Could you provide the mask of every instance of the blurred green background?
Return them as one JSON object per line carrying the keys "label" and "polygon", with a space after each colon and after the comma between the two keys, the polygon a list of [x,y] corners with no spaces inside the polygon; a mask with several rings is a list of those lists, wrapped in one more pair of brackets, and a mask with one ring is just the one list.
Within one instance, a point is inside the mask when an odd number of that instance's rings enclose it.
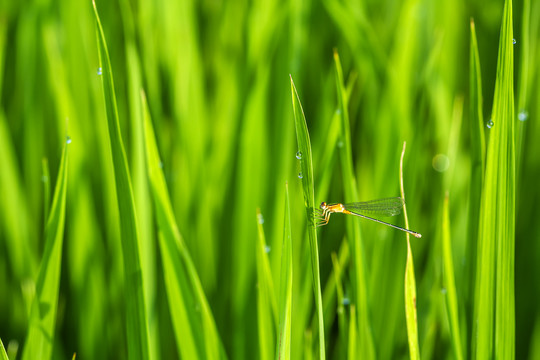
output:
{"label": "blurred green background", "polygon": [[[476,244],[468,229],[479,220],[469,214],[473,138],[471,134],[469,99],[470,18],[475,22],[481,67],[484,123],[491,119],[503,1],[354,0],[226,1],[214,0],[96,1],[108,45],[114,79],[121,130],[131,174],[141,246],[141,262],[151,358],[179,358],[167,296],[155,216],[145,168],[143,139],[137,129],[141,111],[139,90],[145,91],[176,221],[197,270],[227,356],[232,359],[259,359],[256,259],[257,223],[263,224],[273,282],[278,290],[284,222],[285,182],[289,184],[293,247],[292,358],[308,358],[317,354],[317,335],[311,269],[294,124],[289,75],[293,77],[311,136],[316,203],[344,201],[342,172],[337,151],[343,144],[339,132],[333,49],[339,52],[348,89],[353,162],[360,201],[399,195],[399,159],[404,140],[408,142],[403,171],[410,227],[424,236],[411,241],[415,263],[420,354],[427,359],[454,358],[444,296],[441,241],[444,198],[448,191],[451,239],[464,357],[471,357]],[[9,0],[0,2],[0,337],[11,359],[20,357],[28,332],[31,295],[44,251],[44,229],[66,136],[70,136],[65,228],[53,358],[114,359],[127,357],[124,275],[117,195],[104,102],[92,1]],[[540,186],[539,71],[540,1],[513,2],[517,157],[515,252],[515,350],[517,359],[540,358],[540,227]],[[361,223],[369,319],[377,359],[409,358],[402,289],[407,249],[403,233],[359,219]],[[352,294],[344,216],[334,215],[330,224],[318,231],[321,284],[329,299],[325,309],[326,357],[343,358],[347,339],[335,316],[341,312],[349,316]],[[331,253],[341,251],[345,302],[337,305]],[[404,226],[402,218],[388,220]],[[487,143],[491,129],[484,127]]]}

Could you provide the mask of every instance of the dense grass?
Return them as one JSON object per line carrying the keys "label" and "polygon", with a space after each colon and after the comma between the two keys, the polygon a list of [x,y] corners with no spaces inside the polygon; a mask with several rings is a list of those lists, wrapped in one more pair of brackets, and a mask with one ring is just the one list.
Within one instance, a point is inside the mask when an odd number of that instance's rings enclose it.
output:
{"label": "dense grass", "polygon": [[[424,0],[298,1],[97,1],[95,13],[91,1],[22,2],[10,0],[0,2],[0,358],[23,358],[91,358],[212,359],[459,358],[540,358],[540,315],[538,311],[540,271],[539,189],[540,165],[539,121],[540,1],[482,0],[444,2]],[[405,233],[357,218],[334,215],[328,225],[315,229],[311,215],[320,202],[349,202],[396,196],[406,193],[408,225],[403,216],[383,220],[421,232],[422,238],[407,239]],[[400,157],[405,140],[408,146],[400,169]]]}

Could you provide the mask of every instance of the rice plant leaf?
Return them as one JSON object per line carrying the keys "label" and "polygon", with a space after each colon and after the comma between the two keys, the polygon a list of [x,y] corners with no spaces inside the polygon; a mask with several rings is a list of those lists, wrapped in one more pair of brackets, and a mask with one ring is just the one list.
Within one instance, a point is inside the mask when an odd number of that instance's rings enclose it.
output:
{"label": "rice plant leaf", "polygon": [[23,354],[24,360],[39,359],[47,360],[51,358],[54,345],[56,318],[58,303],[62,257],[66,203],[68,155],[67,150],[67,144],[65,144],[63,151],[51,209],[45,232],[46,243],[36,283],[36,291],[32,303],[29,322],[29,328]]}
{"label": "rice plant leaf", "polygon": [[520,48],[521,49],[519,69],[520,68],[518,100],[518,114],[517,116],[519,121],[517,127],[516,152],[518,174],[521,167],[523,141],[527,117],[528,119],[529,97],[529,89],[532,83],[529,68],[531,48],[530,38],[531,26],[531,4],[530,0],[524,0],[523,5],[522,12]]}
{"label": "rice plant leaf", "polygon": [[140,244],[137,226],[133,193],[126,155],[121,135],[119,119],[114,88],[113,76],[105,37],[96,6],[93,0],[93,6],[97,27],[98,51],[102,72],[103,90],[107,116],[109,135],[115,174],[115,182],[118,200],[124,267],[126,310],[128,355],[130,359],[141,358],[149,358],[148,332],[140,256]]}
{"label": "rice plant leaf", "polygon": [[[407,244],[407,256],[405,272],[405,281],[404,285],[405,299],[405,309],[410,359],[420,359],[420,353],[418,341],[418,336],[417,313],[416,302],[417,298],[416,293],[416,287],[413,258],[410,241],[410,235],[406,232]],[[405,197],[403,181],[403,161],[406,147],[406,143],[404,141],[400,162],[400,186],[401,198],[405,200]],[[405,228],[409,228],[408,218],[407,213],[406,206],[404,203],[403,210],[405,224]]]}
{"label": "rice plant leaf", "polygon": [[1,342],[1,338],[0,341],[0,360],[9,360],[9,358],[8,357],[2,341]]}
{"label": "rice plant leaf", "polygon": [[301,156],[300,162],[301,166],[302,182],[304,201],[308,223],[308,233],[310,245],[313,282],[315,297],[315,302],[318,319],[319,343],[319,353],[320,359],[325,359],[324,319],[323,314],[321,288],[320,280],[319,259],[317,237],[313,216],[314,206],[314,189],[312,155],[310,139],[304,114],[294,83],[291,76],[291,87],[293,108],[298,148]]}
{"label": "rice plant leaf", "polygon": [[0,225],[5,241],[6,254],[10,257],[11,270],[17,279],[34,276],[38,267],[38,260],[36,255],[32,248],[32,242],[33,238],[30,223],[30,214],[26,194],[22,186],[23,182],[17,163],[17,154],[15,145],[12,141],[10,135],[9,126],[4,111],[0,107],[0,156],[3,169],[0,173],[0,196],[2,200],[0,203]]}
{"label": "rice plant leaf", "polygon": [[49,169],[48,165],[48,161],[45,157],[42,160],[42,171],[43,193],[43,199],[44,217],[45,221],[47,220],[49,216],[50,188],[51,186]]}
{"label": "rice plant leaf", "polygon": [[501,28],[496,81],[489,141],[487,152],[485,178],[482,194],[478,241],[475,294],[473,342],[474,357],[479,359],[494,358],[513,359],[515,355],[515,320],[514,279],[515,229],[515,193],[516,189],[515,174],[516,159],[515,146],[513,55],[512,0],[505,1]]}
{"label": "rice plant leaf", "polygon": [[349,336],[348,347],[348,359],[359,359],[358,354],[357,343],[356,338],[357,340],[356,321],[356,313],[355,306],[351,304],[350,311]]}
{"label": "rice plant leaf", "polygon": [[288,184],[286,184],[285,189],[284,227],[281,260],[280,285],[279,304],[279,321],[278,334],[277,349],[275,358],[279,360],[283,359],[287,360],[291,358],[291,329],[292,307],[293,264],[292,257],[292,238],[289,199]]}
{"label": "rice plant leaf", "polygon": [[450,226],[449,203],[448,195],[446,195],[443,207],[442,232],[443,267],[443,283],[446,290],[445,302],[446,304],[446,310],[450,326],[450,330],[454,352],[454,358],[460,360],[464,358],[462,349],[459,323],[457,290],[456,292],[454,270],[452,252]]}
{"label": "rice plant leaf", "polygon": [[[485,167],[485,155],[486,151],[484,131],[482,86],[480,62],[474,21],[471,18],[470,27],[471,32],[470,45],[470,55],[469,88],[470,97],[469,106],[470,135],[471,141],[471,181],[469,197],[468,235],[467,248],[468,259],[476,259],[476,240],[478,237],[478,227],[480,215],[480,210]],[[468,298],[471,298],[474,293],[474,278],[470,279],[466,278],[471,283],[467,285]],[[475,261],[466,262],[470,273],[474,275]],[[472,300],[467,302],[472,304]]]}
{"label": "rice plant leaf", "polygon": [[[362,241],[360,229],[360,224],[357,219],[347,218],[347,232],[353,255],[353,260],[355,275],[353,276],[355,283],[356,296],[355,301],[357,308],[357,314],[358,320],[357,324],[360,343],[358,349],[360,357],[364,359],[372,359],[376,357],[370,320],[365,270],[365,265],[362,252],[364,247]],[[344,82],[343,73],[338,53],[334,50],[335,75],[339,109],[341,110],[341,141],[343,145],[340,149],[340,157],[342,166],[343,178],[343,185],[346,202],[354,202],[358,201],[358,193],[356,180],[353,168],[350,127],[348,107],[348,97]]]}
{"label": "rice plant leaf", "polygon": [[163,261],[163,268],[170,313],[176,339],[176,344],[181,357],[187,359],[222,359],[226,357],[215,323],[213,316],[191,257],[176,223],[165,180],[160,164],[160,158],[145,96],[141,94],[143,106],[143,113],[148,174],[158,224],[160,232],[160,250]]}
{"label": "rice plant leaf", "polygon": [[[347,349],[346,347],[348,343],[349,349],[350,350],[352,345],[351,342],[356,342],[357,337],[356,326],[356,314],[354,305],[351,305],[350,328],[347,330],[347,322],[345,312],[345,304],[342,280],[343,275],[342,266],[336,254],[332,252],[332,260],[335,285],[335,292],[337,299],[337,306],[338,327],[340,335],[338,344],[340,355],[345,354]],[[344,246],[342,248],[348,252],[347,241],[343,241]],[[352,351],[348,351],[350,359],[351,352]],[[354,330],[354,334],[350,333]],[[349,334],[348,340],[347,338],[347,334]],[[355,355],[356,353],[356,347],[355,349]]]}
{"label": "rice plant leaf", "polygon": [[274,337],[276,325],[277,309],[273,283],[268,256],[266,251],[267,247],[262,222],[258,219],[262,218],[260,212],[257,208],[258,243],[255,250],[256,254],[257,285],[257,305],[258,319],[259,341],[260,358],[263,360],[271,360],[274,347]]}

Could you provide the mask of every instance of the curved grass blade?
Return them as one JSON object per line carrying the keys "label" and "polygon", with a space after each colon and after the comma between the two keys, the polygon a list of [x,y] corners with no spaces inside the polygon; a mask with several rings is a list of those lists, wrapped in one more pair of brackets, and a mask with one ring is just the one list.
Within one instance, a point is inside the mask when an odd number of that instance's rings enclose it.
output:
{"label": "curved grass blade", "polygon": [[454,352],[454,358],[460,360],[464,358],[461,343],[458,310],[458,303],[454,272],[451,243],[450,226],[449,203],[448,194],[446,194],[443,207],[442,232],[443,268],[443,279],[446,290],[446,294],[445,298],[446,308]]}
{"label": "curved grass blade", "polygon": [[45,232],[46,244],[36,283],[36,292],[32,302],[29,323],[29,328],[22,359],[26,360],[39,359],[47,360],[51,358],[54,344],[56,319],[60,280],[64,232],[68,158],[66,143],[63,150],[53,201]]}
{"label": "curved grass blade", "polygon": [[[376,357],[368,308],[368,300],[365,270],[365,265],[362,252],[364,248],[360,231],[360,223],[354,219],[347,219],[347,230],[348,238],[351,243],[351,247],[355,274],[353,276],[355,284],[355,302],[357,306],[357,322],[359,339],[360,343],[358,347],[359,357],[363,359],[372,359]],[[344,144],[340,149],[340,157],[342,166],[343,178],[343,185],[345,193],[345,201],[350,202],[358,199],[358,192],[353,167],[349,117],[348,108],[348,98],[347,91],[344,86],[343,73],[338,53],[334,51],[335,74],[339,108],[341,111],[341,140]]]}
{"label": "curved grass blade", "polygon": [[325,359],[324,319],[323,314],[319,264],[318,246],[316,230],[313,217],[314,206],[313,173],[311,145],[305,117],[298,95],[291,76],[291,90],[298,147],[301,154],[302,188],[303,188],[304,201],[308,223],[308,233],[310,244],[313,281],[317,314],[318,318],[319,350],[320,359]]}
{"label": "curved grass blade", "polygon": [[103,89],[107,115],[109,135],[113,161],[120,219],[120,225],[124,263],[124,272],[126,295],[126,309],[128,356],[133,359],[138,358],[149,358],[148,332],[141,265],[140,260],[140,250],[133,193],[126,155],[121,135],[112,71],[105,37],[96,6],[93,0],[93,7],[97,25],[98,51],[102,73]]}
{"label": "curved grass blade", "polygon": [[176,223],[165,180],[160,164],[160,159],[146,99],[142,92],[143,112],[148,173],[160,234],[160,249],[163,260],[164,275],[169,306],[178,350],[183,359],[222,359],[226,357],[211,311],[193,262]]}
{"label": "curved grass blade", "polygon": [[[415,279],[413,257],[410,242],[410,236],[407,232],[407,256],[405,274],[405,307],[410,359],[420,359],[420,354],[418,340],[417,309],[416,308],[416,284]],[[407,143],[404,142],[400,162],[400,184],[401,198],[405,200],[403,181],[403,160]],[[403,210],[405,223],[405,227],[409,228],[406,206],[404,205]]]}
{"label": "curved grass blade", "polygon": [[291,328],[292,306],[293,263],[292,260],[292,239],[290,213],[288,185],[286,183],[285,190],[284,229],[281,261],[280,284],[279,307],[279,320],[277,350],[275,358],[279,360],[283,359],[287,360],[291,358]]}
{"label": "curved grass blade", "polygon": [[515,315],[514,284],[515,224],[515,193],[516,189],[515,174],[516,159],[515,144],[513,57],[512,4],[511,0],[506,0],[504,8],[500,36],[496,82],[492,114],[492,124],[487,152],[485,177],[482,195],[478,240],[473,329],[473,357],[478,359],[495,358],[513,359],[515,355]]}

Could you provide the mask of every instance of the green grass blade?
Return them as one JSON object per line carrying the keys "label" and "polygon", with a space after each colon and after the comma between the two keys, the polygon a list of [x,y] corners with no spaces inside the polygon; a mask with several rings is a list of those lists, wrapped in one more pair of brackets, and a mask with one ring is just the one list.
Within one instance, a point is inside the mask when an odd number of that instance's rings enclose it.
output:
{"label": "green grass blade", "polygon": [[445,298],[447,315],[449,323],[455,359],[460,360],[464,358],[461,343],[461,337],[459,323],[457,290],[456,292],[453,260],[452,253],[450,227],[449,202],[447,193],[443,207],[442,231],[443,269],[443,283],[446,290],[446,294]]}
{"label": "green grass blade", "polygon": [[504,10],[500,36],[496,83],[492,115],[492,123],[487,153],[485,178],[482,196],[477,258],[475,295],[474,340],[474,357],[480,359],[497,357],[511,360],[515,355],[514,263],[515,241],[515,136],[513,78],[513,62],[512,1],[506,0]]}
{"label": "green grass blade", "polygon": [[68,155],[66,143],[63,151],[52,205],[45,233],[46,243],[36,284],[36,292],[33,300],[29,323],[29,328],[23,354],[24,360],[39,359],[47,360],[51,358],[54,344],[56,319],[58,304],[62,258],[66,204]]}
{"label": "green grass blade", "polygon": [[[352,254],[355,274],[353,276],[355,284],[356,294],[355,302],[357,306],[358,325],[358,332],[360,343],[358,349],[360,358],[369,359],[375,358],[375,350],[373,342],[372,332],[368,307],[368,300],[364,260],[363,253],[364,248],[360,231],[360,224],[357,219],[350,217],[347,220],[347,230],[348,238],[351,243]],[[339,109],[341,110],[341,141],[343,145],[340,149],[340,157],[342,166],[343,180],[343,186],[345,194],[345,202],[352,202],[358,201],[358,190],[353,168],[349,115],[348,108],[348,98],[343,78],[343,73],[338,53],[334,50],[335,75]]]}
{"label": "green grass blade", "polygon": [[[471,259],[476,259],[476,251],[479,227],[482,188],[484,180],[486,146],[485,145],[483,109],[482,84],[480,62],[474,21],[471,18],[470,27],[471,35],[470,42],[469,85],[470,100],[469,105],[470,139],[471,137],[471,174],[469,198],[467,257],[472,260],[467,262],[468,272],[473,276],[475,272],[475,262]],[[474,292],[474,276],[465,277],[465,280],[470,282],[467,287],[467,307],[472,306],[472,299]],[[471,334],[470,327],[468,333]]]}
{"label": "green grass blade", "polygon": [[277,312],[277,308],[272,277],[267,252],[267,246],[261,219],[263,217],[257,208],[258,243],[255,250],[256,254],[257,285],[257,303],[260,359],[264,360],[268,360],[272,358],[274,346],[274,338]]}
{"label": "green grass blade", "polygon": [[6,251],[10,259],[11,268],[16,278],[20,279],[30,276],[34,276],[37,265],[37,260],[34,252],[32,248],[29,213],[26,199],[26,195],[22,186],[22,182],[17,163],[16,151],[10,137],[8,123],[4,113],[0,108],[0,153],[3,169],[0,173],[0,194],[2,201],[0,202],[1,210],[0,226],[5,237]]}
{"label": "green grass blade", "polygon": [[[336,253],[332,253],[333,275],[335,283],[335,292],[337,299],[337,307],[338,327],[340,334],[338,347],[339,354],[343,356],[346,352],[346,347],[348,343],[349,349],[352,346],[351,341],[356,342],[356,338],[357,334],[356,329],[355,311],[353,312],[354,305],[351,306],[350,327],[352,328],[347,331],[347,322],[345,312],[344,297],[344,293],[342,281],[343,274],[342,266]],[[342,248],[348,252],[347,241],[343,241],[344,246]],[[350,334],[351,329],[354,329],[354,334]],[[349,332],[349,339],[345,338]]]}
{"label": "green grass blade", "polygon": [[350,307],[350,317],[349,330],[348,353],[348,359],[358,359],[357,340],[356,342],[357,337],[356,324],[356,311],[353,303]]}
{"label": "green grass blade", "polygon": [[517,127],[516,152],[518,175],[520,167],[521,163],[524,133],[527,119],[529,115],[528,113],[529,101],[529,87],[532,82],[529,73],[530,51],[531,46],[530,39],[531,5],[530,0],[523,0],[521,36],[520,43],[521,52],[519,68],[520,68],[518,102],[518,112],[517,116],[519,121]]}
{"label": "green grass blade", "polygon": [[1,338],[0,341],[0,360],[9,360],[9,358],[8,357],[2,341],[1,342]]}
{"label": "green grass blade", "polygon": [[286,184],[285,189],[284,229],[281,261],[280,284],[279,307],[279,320],[277,350],[275,358],[280,360],[282,359],[287,360],[291,358],[291,329],[293,285],[293,270],[292,245],[291,222],[289,200],[288,184]]}
{"label": "green grass blade", "polygon": [[50,198],[50,187],[51,185],[50,180],[50,176],[48,162],[46,158],[42,158],[42,174],[43,190],[43,194],[44,222],[46,222],[49,216]]}
{"label": "green grass blade", "polygon": [[142,95],[147,163],[149,179],[155,206],[155,211],[160,231],[160,250],[163,261],[164,275],[166,282],[166,288],[178,350],[182,357],[188,359],[211,359],[226,358],[209,305],[190,255],[178,228],[174,215],[163,172],[160,166],[160,158],[146,100],[143,93]]}
{"label": "green grass blade", "polygon": [[[405,282],[404,286],[405,294],[405,310],[407,327],[407,331],[410,359],[420,359],[420,353],[418,341],[417,309],[416,306],[417,301],[416,290],[416,282],[415,278],[413,257],[410,242],[410,235],[406,232],[407,244],[407,256],[405,272]],[[400,186],[401,198],[405,200],[405,197],[403,181],[403,161],[406,147],[406,143],[404,141],[400,164]],[[403,211],[405,223],[405,228],[409,228],[406,205],[403,206]]]}
{"label": "green grass blade", "polygon": [[97,26],[98,50],[102,72],[103,89],[107,115],[109,136],[114,167],[116,189],[117,193],[124,264],[124,274],[126,294],[126,310],[128,355],[130,359],[140,358],[149,358],[148,332],[140,257],[140,244],[137,226],[133,193],[126,155],[121,135],[114,85],[113,77],[106,40],[95,3],[93,2],[94,12]]}
{"label": "green grass blade", "polygon": [[306,214],[308,222],[308,234],[310,243],[313,283],[315,296],[315,302],[318,320],[319,342],[319,353],[320,359],[325,359],[324,319],[323,313],[319,264],[319,257],[318,250],[317,235],[313,217],[314,206],[313,171],[311,146],[310,139],[304,114],[298,95],[291,76],[291,89],[298,148],[301,155],[300,161],[302,174],[302,184]]}

